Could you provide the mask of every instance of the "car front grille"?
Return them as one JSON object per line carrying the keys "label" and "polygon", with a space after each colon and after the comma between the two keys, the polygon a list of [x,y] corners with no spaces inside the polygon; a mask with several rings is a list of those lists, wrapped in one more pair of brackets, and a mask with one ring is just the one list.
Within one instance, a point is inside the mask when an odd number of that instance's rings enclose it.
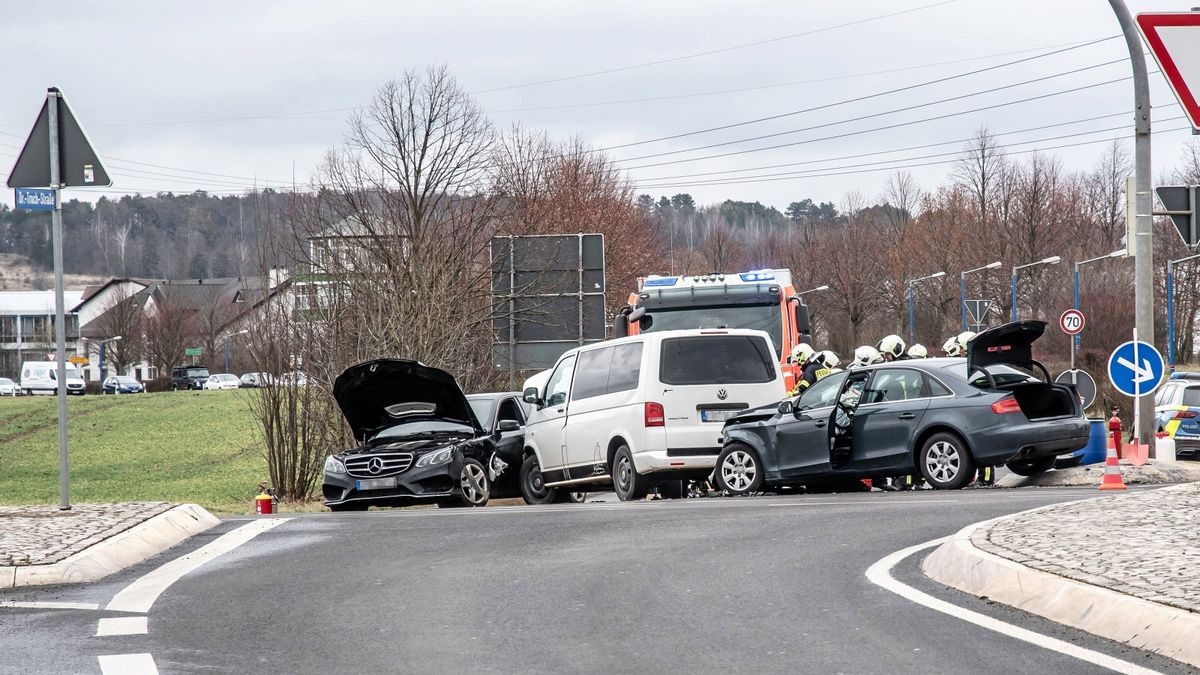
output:
{"label": "car front grille", "polygon": [[413,453],[408,452],[390,453],[369,454],[348,458],[345,462],[348,474],[353,477],[366,478],[384,477],[402,473],[410,467],[413,461]]}

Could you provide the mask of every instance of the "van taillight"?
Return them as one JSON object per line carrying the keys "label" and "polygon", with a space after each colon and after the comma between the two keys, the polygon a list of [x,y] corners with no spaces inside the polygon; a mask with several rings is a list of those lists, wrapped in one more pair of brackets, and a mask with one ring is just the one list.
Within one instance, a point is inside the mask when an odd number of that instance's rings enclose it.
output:
{"label": "van taillight", "polygon": [[1001,414],[1020,413],[1021,409],[1017,401],[1012,394],[993,403],[990,407],[995,414]]}
{"label": "van taillight", "polygon": [[644,423],[645,427],[660,427],[665,426],[665,414],[662,404],[655,402],[646,402],[644,409]]}

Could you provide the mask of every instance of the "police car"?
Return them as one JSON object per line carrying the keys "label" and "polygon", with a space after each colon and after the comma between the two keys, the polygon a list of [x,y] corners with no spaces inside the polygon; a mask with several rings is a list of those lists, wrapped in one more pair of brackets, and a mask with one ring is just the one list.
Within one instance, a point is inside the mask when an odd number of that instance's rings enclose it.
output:
{"label": "police car", "polygon": [[1155,395],[1155,414],[1157,430],[1165,432],[1175,440],[1177,457],[1183,458],[1200,459],[1200,372],[1177,372],[1172,374],[1170,379],[1159,388]]}

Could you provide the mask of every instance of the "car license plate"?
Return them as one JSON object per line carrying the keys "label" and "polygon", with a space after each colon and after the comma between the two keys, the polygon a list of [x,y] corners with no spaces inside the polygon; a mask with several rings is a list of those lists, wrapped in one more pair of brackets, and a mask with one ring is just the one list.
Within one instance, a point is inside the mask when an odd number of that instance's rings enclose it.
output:
{"label": "car license plate", "polygon": [[702,422],[725,422],[740,411],[727,409],[702,409],[700,412]]}
{"label": "car license plate", "polygon": [[384,478],[355,480],[356,490],[370,490],[387,489],[396,487],[396,478]]}

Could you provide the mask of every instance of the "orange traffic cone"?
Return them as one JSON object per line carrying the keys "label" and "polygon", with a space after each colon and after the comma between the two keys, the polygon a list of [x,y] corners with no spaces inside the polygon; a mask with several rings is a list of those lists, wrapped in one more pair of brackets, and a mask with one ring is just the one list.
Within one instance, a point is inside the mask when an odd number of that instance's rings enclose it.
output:
{"label": "orange traffic cone", "polygon": [[1099,488],[1101,491],[1110,490],[1126,490],[1127,488],[1123,480],[1115,448],[1110,444],[1108,448],[1103,478]]}

